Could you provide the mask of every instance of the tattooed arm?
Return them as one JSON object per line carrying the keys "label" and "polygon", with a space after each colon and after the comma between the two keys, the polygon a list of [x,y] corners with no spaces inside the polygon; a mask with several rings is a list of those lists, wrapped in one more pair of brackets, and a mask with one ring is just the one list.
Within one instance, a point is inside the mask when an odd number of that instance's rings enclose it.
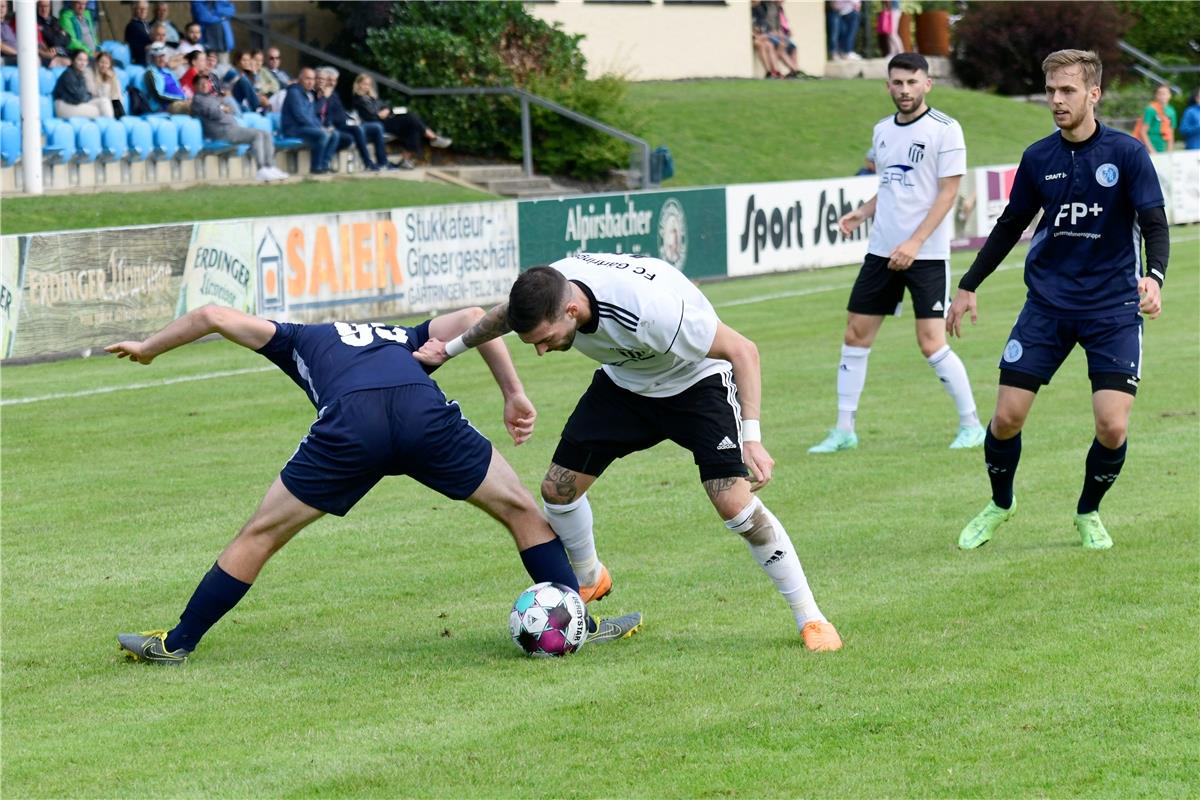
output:
{"label": "tattooed arm", "polygon": [[431,338],[413,355],[419,362],[431,367],[435,367],[471,348],[477,347],[510,331],[507,321],[507,303],[501,303],[487,312],[473,325],[460,335],[449,341],[444,341],[431,333]]}

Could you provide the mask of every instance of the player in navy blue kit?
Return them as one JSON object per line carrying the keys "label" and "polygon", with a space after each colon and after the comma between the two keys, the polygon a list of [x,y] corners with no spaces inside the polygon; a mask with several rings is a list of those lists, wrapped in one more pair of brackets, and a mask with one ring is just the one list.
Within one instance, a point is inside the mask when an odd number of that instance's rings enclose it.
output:
{"label": "player in navy blue kit", "polygon": [[[245,595],[268,559],[304,527],[327,513],[343,516],[385,475],[407,475],[447,497],[476,505],[507,527],[534,582],[554,581],[579,589],[564,548],[505,459],[442,392],[411,354],[428,339],[459,336],[484,315],[483,309],[466,309],[409,327],[380,324],[337,323],[306,325],[273,322],[219,306],[205,306],[181,317],[144,341],[125,341],[108,346],[106,351],[145,365],[160,354],[213,333],[265,355],[303,389],[317,411],[317,419],[266,494],[259,507],[200,582],[173,630],[118,635],[119,644],[130,657],[158,664],[182,664],[206,632]],[[503,342],[481,353],[503,393],[505,426],[517,446],[530,437],[536,413],[525,394]],[[609,641],[631,635],[640,624],[640,613],[590,622],[588,642]]]}
{"label": "player in navy blue kit", "polygon": [[[1142,313],[1154,320],[1161,311],[1161,294],[1169,253],[1169,233],[1158,178],[1144,147],[1130,136],[1100,124],[1093,115],[1101,94],[1101,63],[1094,51],[1060,50],[1043,60],[1047,97],[1059,131],[1031,145],[1022,156],[1007,207],[960,284],[946,321],[950,335],[960,335],[963,316],[977,320],[976,289],[1004,258],[1039,211],[1043,212],[1025,261],[1026,300],[1002,353],[997,408],[985,434],[985,459],[992,487],[992,501],[960,532],[959,547],[972,550],[986,543],[1017,508],[1012,486],[1021,451],[1021,430],[1040,387],[1048,383],[1077,342],[1085,350],[1092,387],[1095,439],[1086,457],[1084,484],[1076,509],[1075,526],[1086,549],[1105,550],[1113,543],[1097,512],[1102,498],[1118,476],[1125,460],[1127,425],[1141,375]],[[1141,253],[1143,237],[1147,256],[1143,267]]]}

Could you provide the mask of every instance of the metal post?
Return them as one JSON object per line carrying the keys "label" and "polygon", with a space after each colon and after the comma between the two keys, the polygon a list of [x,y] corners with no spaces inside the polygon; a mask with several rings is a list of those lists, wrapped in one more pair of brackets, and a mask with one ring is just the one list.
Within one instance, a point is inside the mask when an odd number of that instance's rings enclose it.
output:
{"label": "metal post", "polygon": [[642,173],[641,188],[646,189],[652,187],[651,180],[650,166],[651,158],[651,153],[648,145],[643,145],[641,149],[642,151]]}
{"label": "metal post", "polygon": [[22,162],[24,190],[27,194],[39,195],[43,193],[41,124],[40,118],[39,71],[41,65],[37,45],[36,0],[17,0],[15,7],[17,11],[18,65],[20,105],[22,120]]}
{"label": "metal post", "polygon": [[530,108],[528,98],[522,93],[521,100],[521,118],[523,161],[523,173],[525,177],[533,176],[532,151],[532,142]]}

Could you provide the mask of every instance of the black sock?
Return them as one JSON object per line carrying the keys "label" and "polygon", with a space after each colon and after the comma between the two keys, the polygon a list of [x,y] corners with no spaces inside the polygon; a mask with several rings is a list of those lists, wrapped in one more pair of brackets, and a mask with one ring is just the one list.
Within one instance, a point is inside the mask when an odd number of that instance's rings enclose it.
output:
{"label": "black sock", "polygon": [[1121,470],[1125,460],[1127,445],[1127,440],[1116,449],[1109,449],[1094,439],[1085,461],[1085,479],[1077,506],[1077,513],[1086,514],[1098,510],[1102,498],[1115,481]]}
{"label": "black sock", "polygon": [[1011,508],[1013,503],[1013,489],[1015,474],[1021,454],[1021,435],[1019,431],[1012,439],[1002,440],[996,439],[988,424],[986,432],[984,446],[985,461],[992,487],[992,500],[999,507],[1005,509]]}
{"label": "black sock", "polygon": [[240,601],[252,585],[230,576],[215,563],[198,585],[180,617],[180,623],[168,633],[165,644],[168,651],[182,648],[192,651],[210,628]]}
{"label": "black sock", "polygon": [[528,573],[535,583],[550,581],[565,585],[576,591],[579,590],[578,580],[570,564],[561,540],[557,538],[521,551],[520,556]]}

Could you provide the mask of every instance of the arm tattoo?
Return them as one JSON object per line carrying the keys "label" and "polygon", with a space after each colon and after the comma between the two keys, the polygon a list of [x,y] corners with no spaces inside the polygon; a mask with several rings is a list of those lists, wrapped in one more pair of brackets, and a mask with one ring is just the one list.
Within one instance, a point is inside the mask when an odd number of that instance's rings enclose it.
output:
{"label": "arm tattoo", "polygon": [[511,330],[507,323],[507,303],[502,303],[493,308],[463,335],[463,341],[465,345],[472,348],[505,334]]}
{"label": "arm tattoo", "polygon": [[703,481],[704,488],[711,500],[715,501],[723,493],[730,490],[736,483],[740,479],[736,477],[728,477]]}
{"label": "arm tattoo", "polygon": [[559,505],[568,504],[574,501],[579,493],[576,484],[577,476],[575,472],[552,463],[549,468],[543,480],[543,493],[547,484],[553,485],[554,503]]}

